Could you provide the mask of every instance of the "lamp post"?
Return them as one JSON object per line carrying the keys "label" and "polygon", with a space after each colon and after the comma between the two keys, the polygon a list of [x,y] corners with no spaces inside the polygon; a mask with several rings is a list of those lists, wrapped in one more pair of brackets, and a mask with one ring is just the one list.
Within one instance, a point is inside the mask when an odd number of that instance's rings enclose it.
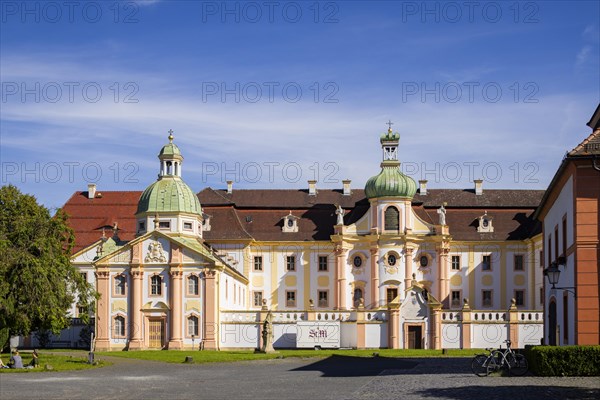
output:
{"label": "lamp post", "polygon": [[560,267],[566,268],[566,261],[564,257],[559,257],[557,261],[552,262],[548,268],[544,270],[543,274],[547,277],[548,281],[552,286],[551,289],[557,289],[566,291],[573,294],[574,297],[576,297],[576,287],[558,287],[554,286],[558,283],[560,276]]}

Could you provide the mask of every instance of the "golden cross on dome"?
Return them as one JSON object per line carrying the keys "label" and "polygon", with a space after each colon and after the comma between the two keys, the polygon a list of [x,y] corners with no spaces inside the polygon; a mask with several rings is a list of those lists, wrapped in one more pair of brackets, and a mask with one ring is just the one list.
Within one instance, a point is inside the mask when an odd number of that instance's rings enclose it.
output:
{"label": "golden cross on dome", "polygon": [[389,126],[388,131],[389,132],[391,133],[392,132],[392,128],[391,127],[394,123],[389,120],[386,124]]}
{"label": "golden cross on dome", "polygon": [[171,143],[172,143],[174,138],[173,134],[174,132],[171,128],[168,132],[169,134],[168,138],[170,142]]}

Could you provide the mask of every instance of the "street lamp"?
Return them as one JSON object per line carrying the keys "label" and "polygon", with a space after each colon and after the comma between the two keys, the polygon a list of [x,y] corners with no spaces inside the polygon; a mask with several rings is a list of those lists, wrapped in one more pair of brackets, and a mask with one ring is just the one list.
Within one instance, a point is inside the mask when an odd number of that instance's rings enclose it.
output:
{"label": "street lamp", "polygon": [[559,267],[566,268],[566,262],[565,257],[558,257],[557,261],[552,262],[548,268],[543,271],[543,274],[547,277],[548,281],[552,286],[551,289],[557,289],[566,291],[573,294],[574,297],[576,297],[575,287],[556,287],[555,285],[558,283],[561,271]]}

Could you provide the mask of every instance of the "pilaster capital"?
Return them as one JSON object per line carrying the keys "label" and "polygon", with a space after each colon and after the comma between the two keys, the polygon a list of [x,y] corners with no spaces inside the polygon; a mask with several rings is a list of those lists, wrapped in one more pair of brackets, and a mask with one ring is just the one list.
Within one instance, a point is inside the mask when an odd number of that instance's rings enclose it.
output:
{"label": "pilaster capital", "polygon": [[138,266],[138,267],[130,269],[130,275],[135,279],[141,279],[143,276],[144,272],[142,267],[140,266]]}
{"label": "pilaster capital", "polygon": [[203,271],[206,279],[214,279],[217,277],[218,273],[218,271],[214,269],[205,268]]}
{"label": "pilaster capital", "polygon": [[180,265],[176,267],[171,267],[171,268],[169,272],[171,277],[176,278],[181,278],[183,275],[183,270]]}
{"label": "pilaster capital", "polygon": [[110,270],[106,269],[100,269],[102,270],[97,270],[95,271],[95,275],[97,279],[108,279],[110,275]]}

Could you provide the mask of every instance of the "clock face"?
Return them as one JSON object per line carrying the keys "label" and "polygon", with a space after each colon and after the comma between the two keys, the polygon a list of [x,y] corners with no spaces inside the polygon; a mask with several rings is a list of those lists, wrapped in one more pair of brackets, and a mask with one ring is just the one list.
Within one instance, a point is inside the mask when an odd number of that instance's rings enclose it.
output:
{"label": "clock face", "polygon": [[388,258],[388,263],[390,266],[394,266],[395,265],[397,260],[395,255],[389,255]]}
{"label": "clock face", "polygon": [[359,256],[355,256],[353,260],[353,263],[356,268],[360,268],[362,264],[362,258]]}
{"label": "clock face", "polygon": [[420,257],[420,263],[421,267],[426,267],[428,264],[428,258],[424,255]]}

